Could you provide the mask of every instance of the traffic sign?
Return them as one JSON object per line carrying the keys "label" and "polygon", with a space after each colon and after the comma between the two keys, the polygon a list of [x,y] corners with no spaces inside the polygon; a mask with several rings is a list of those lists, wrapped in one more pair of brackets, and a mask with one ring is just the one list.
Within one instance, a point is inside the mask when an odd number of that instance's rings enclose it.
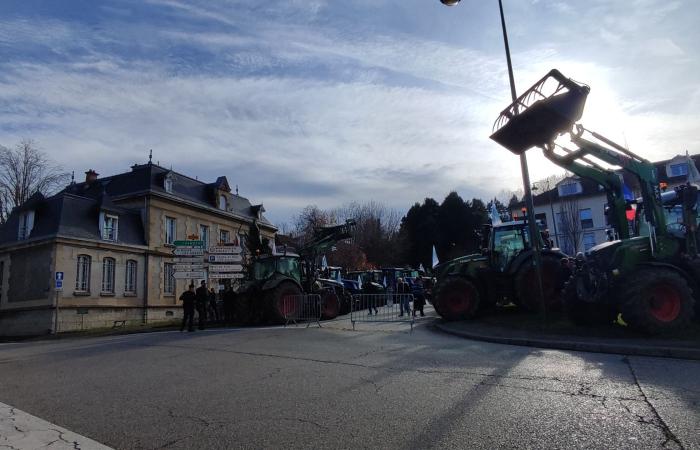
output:
{"label": "traffic sign", "polygon": [[175,272],[176,272],[199,271],[204,270],[204,264],[176,264],[174,267]]}
{"label": "traffic sign", "polygon": [[176,247],[204,247],[204,241],[202,240],[177,240],[173,242]]}
{"label": "traffic sign", "polygon": [[212,272],[239,272],[243,270],[243,266],[239,264],[221,264],[217,265],[210,265],[208,269]]}
{"label": "traffic sign", "polygon": [[243,251],[241,246],[211,246],[208,250],[209,253],[214,254],[239,254]]}
{"label": "traffic sign", "polygon": [[178,279],[200,279],[205,278],[205,272],[203,271],[191,271],[189,272],[174,272],[173,274],[173,278]]}
{"label": "traffic sign", "polygon": [[174,251],[174,255],[181,256],[204,256],[204,249],[195,247],[177,247]]}
{"label": "traffic sign", "polygon": [[209,273],[209,278],[212,279],[241,279],[245,277],[246,276],[242,273],[231,273],[233,272],[225,273]]}
{"label": "traffic sign", "polygon": [[198,256],[200,255],[194,255],[196,256],[184,257],[176,257],[172,259],[172,262],[176,264],[201,264],[205,262],[207,262],[202,260],[202,258]]}
{"label": "traffic sign", "polygon": [[62,290],[63,288],[63,284],[64,272],[56,272],[55,275],[55,289],[58,290]]}
{"label": "traffic sign", "polygon": [[242,262],[242,256],[239,254],[216,254],[207,256],[210,263],[221,263],[238,262]]}

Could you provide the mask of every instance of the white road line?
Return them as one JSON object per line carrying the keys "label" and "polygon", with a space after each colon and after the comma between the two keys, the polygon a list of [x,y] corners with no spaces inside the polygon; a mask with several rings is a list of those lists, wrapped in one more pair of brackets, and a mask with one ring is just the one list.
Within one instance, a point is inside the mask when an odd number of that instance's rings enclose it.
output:
{"label": "white road line", "polygon": [[21,450],[28,449],[55,449],[110,450],[112,449],[93,440],[75,433],[5,404],[0,402],[0,448],[5,448]]}

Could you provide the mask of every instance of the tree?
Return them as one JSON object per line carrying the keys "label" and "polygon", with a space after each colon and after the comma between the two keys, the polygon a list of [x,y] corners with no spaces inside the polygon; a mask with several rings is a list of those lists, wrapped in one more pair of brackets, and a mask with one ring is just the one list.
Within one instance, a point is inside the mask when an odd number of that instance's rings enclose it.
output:
{"label": "tree", "polygon": [[582,231],[580,217],[578,197],[565,197],[561,199],[560,206],[558,231],[563,237],[560,242],[563,252],[574,256],[578,252]]}
{"label": "tree", "polygon": [[53,164],[46,154],[39,149],[35,142],[29,139],[24,139],[12,149],[0,146],[0,223],[5,223],[12,209],[22,204],[34,194],[40,192],[47,197],[68,182],[68,174],[62,171],[61,167]]}

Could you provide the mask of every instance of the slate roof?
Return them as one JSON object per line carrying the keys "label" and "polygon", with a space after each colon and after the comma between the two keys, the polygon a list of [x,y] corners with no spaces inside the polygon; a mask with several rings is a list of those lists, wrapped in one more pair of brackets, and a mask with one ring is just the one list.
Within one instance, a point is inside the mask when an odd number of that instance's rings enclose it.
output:
{"label": "slate roof", "polygon": [[[99,211],[115,212],[119,215],[118,243],[137,245],[146,245],[140,209],[132,209],[121,207],[119,201],[145,195],[156,194],[176,201],[183,200],[205,208],[217,210],[217,192],[223,191],[227,197],[227,212],[251,221],[256,218],[261,226],[274,227],[262,214],[258,217],[258,211],[264,211],[263,205],[252,205],[248,199],[231,193],[226,177],[220,177],[213,183],[205,183],[157,165],[149,163],[132,166],[132,171],[98,179],[92,182],[72,183],[52,197],[45,198],[40,194],[35,194],[26,202],[11,213],[6,224],[0,227],[0,244],[17,243],[20,212],[31,209],[35,211],[34,227],[28,239],[33,239],[60,236],[100,240],[99,227]],[[171,194],[165,191],[164,181],[168,175],[173,181]]]}

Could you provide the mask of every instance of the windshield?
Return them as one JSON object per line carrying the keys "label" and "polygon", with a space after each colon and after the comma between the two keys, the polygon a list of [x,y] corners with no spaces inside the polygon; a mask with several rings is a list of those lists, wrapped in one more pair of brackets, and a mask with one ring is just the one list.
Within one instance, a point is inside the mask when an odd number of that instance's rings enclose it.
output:
{"label": "windshield", "polygon": [[277,264],[277,271],[280,273],[288,276],[295,279],[299,282],[301,282],[301,273],[299,261],[297,258],[289,257],[279,257]]}
{"label": "windshield", "polygon": [[266,258],[255,261],[253,271],[253,276],[255,280],[263,280],[268,278],[274,273],[275,269],[275,262],[274,258]]}
{"label": "windshield", "polygon": [[525,228],[498,228],[494,230],[494,243],[493,247],[494,255],[497,259],[497,264],[502,271],[505,268],[512,258],[525,249],[528,236]]}

